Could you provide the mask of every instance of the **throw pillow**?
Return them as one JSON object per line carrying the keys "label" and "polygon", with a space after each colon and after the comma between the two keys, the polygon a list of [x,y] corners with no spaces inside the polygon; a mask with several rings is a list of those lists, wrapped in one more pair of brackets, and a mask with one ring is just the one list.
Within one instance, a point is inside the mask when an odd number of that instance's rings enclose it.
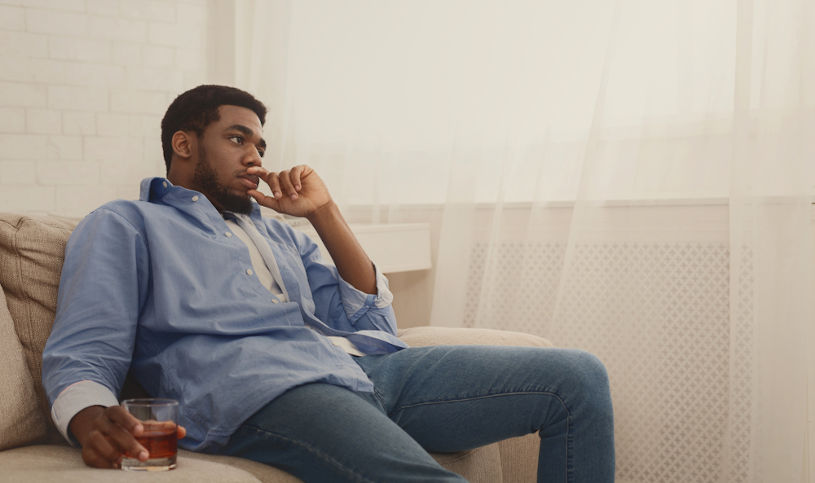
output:
{"label": "throw pillow", "polygon": [[[53,216],[31,217],[5,213],[0,215],[0,284],[4,288],[9,311],[14,322],[14,328],[21,344],[39,402],[39,409],[45,421],[50,421],[50,406],[41,383],[42,353],[54,320],[59,281],[64,258],[64,250],[71,232],[78,223],[78,219]],[[59,442],[63,439],[50,423],[49,442]]]}
{"label": "throw pillow", "polygon": [[0,285],[0,356],[2,360],[0,367],[0,423],[0,450],[6,449],[34,442],[45,436],[47,426],[42,416],[34,387],[34,383],[27,367],[22,348],[16,333],[11,315],[8,310],[4,293]]}

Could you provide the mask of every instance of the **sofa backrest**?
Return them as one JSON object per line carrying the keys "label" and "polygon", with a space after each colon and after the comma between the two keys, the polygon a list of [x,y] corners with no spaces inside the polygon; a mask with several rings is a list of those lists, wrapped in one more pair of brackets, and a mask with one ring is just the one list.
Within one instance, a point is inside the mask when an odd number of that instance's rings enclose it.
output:
{"label": "sofa backrest", "polygon": [[[54,321],[59,280],[64,258],[64,251],[70,234],[80,219],[51,216],[34,217],[16,214],[0,213],[0,281],[17,338],[22,349],[29,376],[33,382],[37,402],[29,401],[29,404],[36,404],[48,431],[40,440],[51,442],[62,441],[61,437],[51,423],[50,408],[41,382],[42,352]],[[4,364],[9,356],[2,351],[0,358]]]}
{"label": "sofa backrest", "polygon": [[0,450],[35,442],[45,437],[47,432],[47,422],[42,416],[35,389],[34,381],[29,372],[22,347],[16,332],[12,318],[8,310],[2,287],[0,285],[0,388]]}

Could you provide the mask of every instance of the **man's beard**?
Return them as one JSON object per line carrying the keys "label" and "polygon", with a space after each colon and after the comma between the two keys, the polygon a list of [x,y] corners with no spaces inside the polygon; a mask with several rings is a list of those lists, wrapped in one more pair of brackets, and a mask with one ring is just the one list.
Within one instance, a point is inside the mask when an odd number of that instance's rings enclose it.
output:
{"label": "man's beard", "polygon": [[222,210],[245,214],[250,214],[252,206],[251,199],[248,195],[244,196],[240,196],[230,193],[226,187],[218,182],[217,177],[208,160],[205,151],[202,146],[200,153],[200,158],[194,170],[193,177],[193,181],[202,193],[215,205],[221,205],[216,208]]}

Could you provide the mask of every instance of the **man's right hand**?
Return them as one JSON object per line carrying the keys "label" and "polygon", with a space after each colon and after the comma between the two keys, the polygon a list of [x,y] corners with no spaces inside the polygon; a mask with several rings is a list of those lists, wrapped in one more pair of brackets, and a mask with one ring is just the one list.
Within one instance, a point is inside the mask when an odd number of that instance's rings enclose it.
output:
{"label": "man's right hand", "polygon": [[[143,432],[144,428],[140,421],[120,406],[105,407],[101,406],[91,406],[82,410],[73,417],[69,425],[70,431],[81,445],[83,461],[89,466],[101,468],[119,468],[124,455],[137,455],[139,460],[146,461],[149,456],[148,451],[134,438]],[[180,434],[184,429],[179,426],[179,437],[184,437]]]}

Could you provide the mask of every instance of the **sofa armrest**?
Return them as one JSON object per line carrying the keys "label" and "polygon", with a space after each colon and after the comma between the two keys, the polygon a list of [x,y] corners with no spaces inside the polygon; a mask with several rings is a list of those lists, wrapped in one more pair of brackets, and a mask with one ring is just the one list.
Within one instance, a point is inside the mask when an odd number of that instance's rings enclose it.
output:
{"label": "sofa armrest", "polygon": [[420,326],[403,329],[399,331],[399,337],[410,346],[451,345],[493,345],[516,346],[550,347],[554,345],[545,338],[526,333],[492,329],[474,328],[457,328],[434,326]]}
{"label": "sofa armrest", "polygon": [[[420,326],[399,330],[399,337],[410,346],[449,345],[499,345],[545,347],[553,347],[552,343],[547,339],[534,335],[518,332],[491,329],[471,328],[455,328],[431,326]],[[527,435],[496,442],[499,451],[500,467],[500,481],[509,482],[535,481],[536,477],[540,439],[536,433]],[[490,479],[485,479],[482,481],[498,481],[494,474]]]}

